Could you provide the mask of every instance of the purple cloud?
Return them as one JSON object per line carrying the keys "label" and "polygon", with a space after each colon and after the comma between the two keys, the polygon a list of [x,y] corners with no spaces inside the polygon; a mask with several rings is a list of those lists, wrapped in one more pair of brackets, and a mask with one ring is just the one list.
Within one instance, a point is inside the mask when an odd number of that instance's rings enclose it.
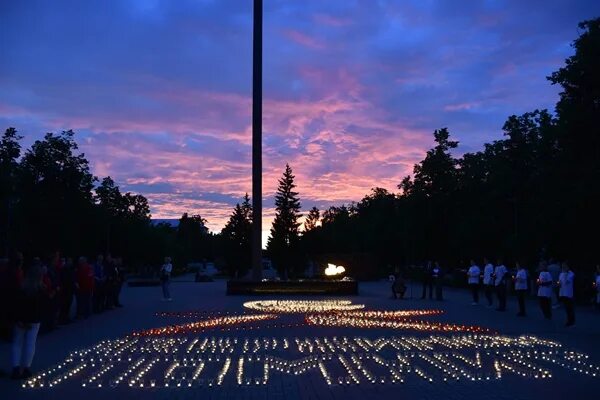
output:
{"label": "purple cloud", "polygon": [[[265,0],[264,55],[264,165],[265,229],[272,219],[272,194],[286,161],[294,168],[305,209],[358,200],[376,185],[392,190],[432,144],[431,131],[446,126],[461,143],[460,151],[478,150],[484,143],[501,137],[501,126],[508,115],[538,108],[553,108],[559,90],[544,79],[572,53],[569,43],[577,36],[576,23],[600,14],[600,3],[589,0],[544,2],[488,1],[291,1]],[[111,175],[122,188],[147,195],[155,217],[176,217],[185,211],[202,213],[213,230],[221,229],[232,207],[251,187],[251,72],[252,3],[237,0],[201,1],[7,1],[0,3],[0,34],[3,57],[0,66],[0,125],[18,127],[28,145],[47,131],[73,128],[97,176]]]}

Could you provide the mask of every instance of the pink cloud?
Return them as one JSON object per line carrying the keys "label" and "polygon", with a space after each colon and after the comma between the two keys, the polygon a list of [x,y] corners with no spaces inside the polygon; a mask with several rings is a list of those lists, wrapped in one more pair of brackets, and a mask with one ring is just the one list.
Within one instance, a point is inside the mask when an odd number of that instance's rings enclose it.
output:
{"label": "pink cloud", "polygon": [[350,25],[353,21],[349,18],[344,18],[321,13],[317,13],[313,15],[313,20],[318,23],[324,25],[332,27],[344,27]]}
{"label": "pink cloud", "polygon": [[291,29],[287,29],[283,30],[284,37],[285,36],[290,39],[294,42],[305,47],[315,50],[321,50],[326,47],[324,42],[314,38],[314,37],[308,35],[297,30]]}

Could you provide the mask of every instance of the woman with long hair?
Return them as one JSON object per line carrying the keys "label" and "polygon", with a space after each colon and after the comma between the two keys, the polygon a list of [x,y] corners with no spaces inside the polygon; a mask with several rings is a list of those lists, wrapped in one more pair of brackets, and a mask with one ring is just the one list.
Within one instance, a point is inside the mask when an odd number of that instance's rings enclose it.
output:
{"label": "woman with long hair", "polygon": [[15,313],[14,317],[15,323],[12,348],[12,364],[13,368],[12,375],[13,379],[28,379],[32,374],[30,370],[34,355],[37,336],[43,315],[45,302],[47,301],[47,296],[43,282],[43,271],[41,262],[39,258],[34,258],[32,264],[25,272],[24,278],[20,288],[16,293],[15,306]]}

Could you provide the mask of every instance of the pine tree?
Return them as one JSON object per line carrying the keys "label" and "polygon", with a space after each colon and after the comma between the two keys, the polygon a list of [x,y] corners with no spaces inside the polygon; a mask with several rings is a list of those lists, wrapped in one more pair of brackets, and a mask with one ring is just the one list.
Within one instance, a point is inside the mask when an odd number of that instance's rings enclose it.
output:
{"label": "pine tree", "polygon": [[300,261],[295,255],[298,248],[299,234],[300,223],[298,221],[301,216],[300,211],[301,205],[298,196],[298,192],[295,192],[294,176],[290,166],[286,163],[286,168],[280,181],[275,198],[276,213],[270,233],[267,249],[273,261],[278,269],[287,277],[287,273],[290,267],[300,265]]}
{"label": "pine tree", "polygon": [[251,247],[250,249],[252,218],[252,206],[248,195],[246,192],[242,204],[237,203],[227,223],[222,231],[222,235],[227,241],[227,252],[225,256],[228,266],[230,274],[233,276],[237,274],[239,276],[244,274],[250,265]]}
{"label": "pine tree", "polygon": [[23,137],[17,134],[16,129],[11,127],[7,129],[0,139],[0,210],[1,214],[0,219],[0,250],[7,254],[9,253],[11,232],[12,228],[12,212],[13,204],[16,200],[16,192],[18,163],[18,159],[21,153],[21,146],[19,142]]}
{"label": "pine tree", "polygon": [[246,193],[243,201],[241,207],[243,214],[244,220],[251,224],[253,216],[252,211],[252,207],[248,193]]}
{"label": "pine tree", "polygon": [[304,227],[304,231],[307,232],[311,231],[311,230],[315,229],[320,219],[320,212],[318,208],[316,207],[312,207],[308,214],[306,221],[305,219]]}

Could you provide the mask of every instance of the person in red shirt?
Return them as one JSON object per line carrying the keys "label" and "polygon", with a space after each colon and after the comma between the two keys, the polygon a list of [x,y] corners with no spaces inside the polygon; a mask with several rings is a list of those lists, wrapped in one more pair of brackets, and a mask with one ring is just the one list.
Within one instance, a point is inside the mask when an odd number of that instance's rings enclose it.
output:
{"label": "person in red shirt", "polygon": [[87,259],[84,257],[79,257],[76,276],[77,306],[77,314],[78,318],[87,318],[91,315],[92,307],[92,298],[94,291],[94,272],[91,266],[87,263]]}

